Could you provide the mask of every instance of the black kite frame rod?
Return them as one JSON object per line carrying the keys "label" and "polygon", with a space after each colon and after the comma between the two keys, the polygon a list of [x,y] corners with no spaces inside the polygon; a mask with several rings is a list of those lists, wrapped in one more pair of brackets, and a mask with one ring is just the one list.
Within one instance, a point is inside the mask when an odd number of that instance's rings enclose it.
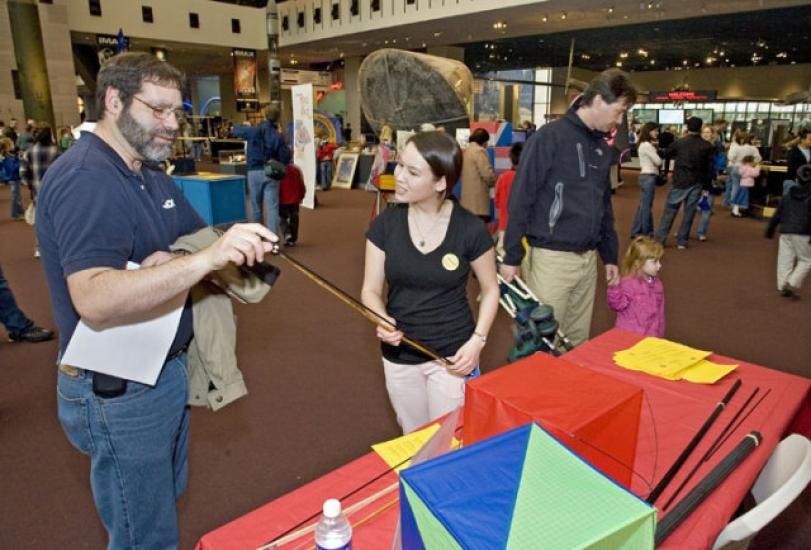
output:
{"label": "black kite frame rod", "polygon": [[741,380],[737,379],[733,385],[721,401],[717,403],[713,411],[692,439],[660,481],[654,488],[646,499],[648,503],[653,504],[670,482],[717,418],[725,408],[742,384]]}

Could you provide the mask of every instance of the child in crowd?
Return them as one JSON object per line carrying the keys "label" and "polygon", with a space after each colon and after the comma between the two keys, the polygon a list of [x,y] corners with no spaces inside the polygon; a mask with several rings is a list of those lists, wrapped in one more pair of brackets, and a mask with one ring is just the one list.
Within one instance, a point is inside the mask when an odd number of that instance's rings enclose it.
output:
{"label": "child in crowd", "polygon": [[738,168],[738,172],[740,180],[739,188],[733,201],[733,208],[732,215],[735,217],[742,217],[741,209],[747,209],[749,205],[749,192],[750,188],[754,187],[755,180],[760,174],[760,169],[754,156],[748,155],[742,159]]}
{"label": "child in crowd", "polygon": [[811,164],[806,164],[797,169],[797,185],[791,186],[788,191],[782,198],[775,214],[770,221],[766,233],[767,238],[772,238],[779,224],[781,233],[779,244],[777,264],[777,286],[782,296],[793,299],[799,299],[797,292],[811,269]]}
{"label": "child in crowd", "polygon": [[291,247],[295,246],[298,238],[299,216],[299,205],[305,196],[306,190],[301,171],[294,163],[289,163],[286,167],[285,174],[280,182],[279,201],[279,211],[281,235],[284,239],[285,246]]}
{"label": "child in crowd", "polygon": [[498,219],[498,228],[497,230],[498,240],[496,249],[499,256],[504,256],[503,242],[504,234],[507,226],[508,216],[508,203],[510,190],[515,176],[523,146],[523,142],[516,142],[510,149],[509,153],[512,166],[510,170],[501,174],[497,180],[494,200],[497,211]]}
{"label": "child in crowd", "polygon": [[333,169],[334,165],[333,156],[335,151],[339,145],[329,142],[326,138],[322,138],[316,152],[316,156],[318,163],[318,181],[322,190],[326,191],[330,189],[333,177]]}
{"label": "child in crowd", "polygon": [[15,143],[9,138],[0,138],[0,180],[9,184],[11,191],[11,219],[20,219],[24,213],[24,209],[22,205],[22,199],[20,177],[20,162],[17,155]]}
{"label": "child in crowd", "polygon": [[664,250],[660,243],[646,236],[638,236],[631,243],[624,257],[622,267],[622,279],[618,285],[608,287],[608,306],[617,313],[615,327],[649,336],[663,337],[665,324],[664,309],[664,296],[663,285],[658,275]]}

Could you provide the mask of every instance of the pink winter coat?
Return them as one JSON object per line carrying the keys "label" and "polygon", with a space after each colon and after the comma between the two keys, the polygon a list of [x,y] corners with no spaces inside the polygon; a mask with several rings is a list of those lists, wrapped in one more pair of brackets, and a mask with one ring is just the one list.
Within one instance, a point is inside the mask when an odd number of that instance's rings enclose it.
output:
{"label": "pink winter coat", "polygon": [[754,187],[755,180],[760,174],[760,166],[753,166],[746,164],[741,164],[738,166],[738,170],[740,177],[740,186],[749,188]]}
{"label": "pink winter coat", "polygon": [[608,304],[611,309],[617,312],[615,327],[649,336],[663,337],[665,324],[664,309],[664,294],[662,281],[657,277],[649,281],[647,277],[642,277],[633,275],[623,277],[619,285],[613,287],[609,286],[607,296]]}

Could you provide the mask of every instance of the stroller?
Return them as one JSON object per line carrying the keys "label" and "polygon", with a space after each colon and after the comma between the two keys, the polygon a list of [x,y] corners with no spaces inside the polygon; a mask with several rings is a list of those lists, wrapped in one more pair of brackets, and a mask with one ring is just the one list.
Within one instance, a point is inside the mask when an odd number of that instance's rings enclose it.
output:
{"label": "stroller", "polygon": [[[498,278],[500,294],[499,303],[511,317],[515,319],[516,323],[513,327],[513,331],[516,341],[507,358],[509,363],[538,352],[542,352],[559,356],[575,347],[570,340],[559,330],[559,323],[555,320],[553,306],[541,303],[528,287],[524,281],[517,277],[508,283],[499,273]],[[497,260],[500,266],[501,260],[500,256]]]}

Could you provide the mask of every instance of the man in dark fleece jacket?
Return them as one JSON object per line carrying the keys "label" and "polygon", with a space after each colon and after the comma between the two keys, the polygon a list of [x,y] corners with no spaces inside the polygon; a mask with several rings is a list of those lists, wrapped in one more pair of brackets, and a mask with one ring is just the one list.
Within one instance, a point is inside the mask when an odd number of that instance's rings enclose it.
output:
{"label": "man in dark fleece jacket", "polygon": [[664,245],[680,207],[684,202],[684,213],[677,237],[677,245],[679,249],[686,249],[691,228],[701,196],[708,196],[711,186],[714,151],[714,145],[700,136],[703,120],[697,117],[692,117],[687,121],[688,135],[676,141],[668,148],[666,156],[675,161],[671,188],[667,196],[665,207],[655,238]]}
{"label": "man in dark fleece jacket", "polygon": [[[620,125],[626,112],[636,100],[636,91],[625,72],[613,69],[602,73],[592,81],[563,118],[541,127],[527,142],[518,167],[508,203],[509,218],[504,241],[505,256],[499,272],[510,282],[522,267],[526,283],[542,302],[552,306],[561,329],[576,346],[589,338],[597,275],[597,252],[605,265],[606,279],[611,286],[619,283],[618,244],[611,201],[610,171],[612,155],[605,138],[612,129]],[[530,246],[526,258],[521,240],[525,236]]]}

